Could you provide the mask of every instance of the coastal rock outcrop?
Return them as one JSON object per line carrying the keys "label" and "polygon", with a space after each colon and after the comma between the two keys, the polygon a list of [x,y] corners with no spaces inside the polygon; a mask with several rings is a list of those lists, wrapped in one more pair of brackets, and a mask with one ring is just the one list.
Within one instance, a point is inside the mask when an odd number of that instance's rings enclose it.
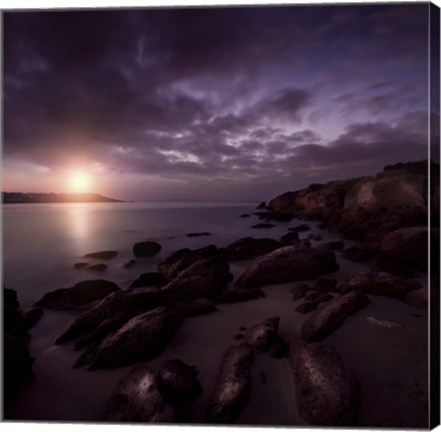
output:
{"label": "coastal rock outcrop", "polygon": [[115,368],[135,363],[152,359],[160,354],[179,327],[183,319],[181,311],[176,307],[159,307],[150,311],[136,316],[123,325],[120,329],[103,340],[98,349],[95,357],[91,363],[89,370]]}
{"label": "coastal rock outcrop", "polygon": [[289,359],[294,378],[297,407],[300,415],[313,426],[335,426],[340,427],[357,425],[357,415],[360,402],[360,387],[358,381],[351,371],[347,368],[335,349],[318,343],[306,344],[295,339],[291,345]]}
{"label": "coastal rock outcrop", "polygon": [[175,414],[173,408],[166,403],[160,393],[156,382],[155,375],[145,365],[139,365],[132,369],[130,373],[123,378],[117,385],[113,395],[104,408],[103,421],[119,423],[124,422],[163,422],[170,423],[175,421]]}
{"label": "coastal rock outcrop", "polygon": [[213,278],[213,279],[197,276],[188,276],[190,277],[177,278],[161,289],[162,294],[164,295],[168,302],[182,302],[186,303],[202,297],[212,297],[222,292],[223,286],[220,282]]}
{"label": "coastal rock outcrop", "polygon": [[303,323],[301,331],[301,338],[307,342],[320,341],[333,332],[350,316],[369,304],[368,298],[362,293],[358,291],[351,291],[327,302],[309,316],[307,320]]}
{"label": "coastal rock outcrop", "polygon": [[101,300],[113,292],[121,290],[116,284],[106,280],[98,279],[96,280],[88,280],[79,282],[70,288],[62,288],[45,294],[35,305],[38,306],[49,309],[60,310],[77,309],[98,301]]}
{"label": "coastal rock outcrop", "polygon": [[168,281],[162,273],[156,272],[149,272],[141,274],[131,285],[131,288],[148,287],[161,287],[165,285]]}
{"label": "coastal rock outcrop", "polygon": [[280,317],[274,317],[264,320],[264,321],[253,326],[245,332],[244,337],[244,342],[248,345],[254,348],[260,352],[265,352],[269,350],[272,345],[276,342],[278,332]]}
{"label": "coastal rock outcrop", "polygon": [[205,418],[208,423],[229,424],[233,423],[241,412],[248,402],[250,397],[252,384],[251,369],[254,359],[253,349],[245,345],[231,346],[224,354],[221,364],[214,391],[209,402],[205,415]]}
{"label": "coastal rock outcrop", "polygon": [[420,284],[416,281],[406,279],[383,272],[364,272],[355,275],[346,280],[340,287],[340,291],[344,293],[355,290],[367,293],[395,297],[404,299],[407,293],[407,292],[420,287]]}
{"label": "coastal rock outcrop", "polygon": [[227,246],[228,259],[232,261],[250,259],[271,252],[277,248],[281,247],[281,243],[276,240],[268,238],[264,238],[256,239],[252,237],[245,237]]}
{"label": "coastal rock outcrop", "polygon": [[313,279],[322,274],[331,272],[337,270],[338,266],[333,252],[311,248],[291,246],[285,246],[258,258],[250,265],[240,277],[236,283],[237,288],[251,288],[260,287],[265,285]]}

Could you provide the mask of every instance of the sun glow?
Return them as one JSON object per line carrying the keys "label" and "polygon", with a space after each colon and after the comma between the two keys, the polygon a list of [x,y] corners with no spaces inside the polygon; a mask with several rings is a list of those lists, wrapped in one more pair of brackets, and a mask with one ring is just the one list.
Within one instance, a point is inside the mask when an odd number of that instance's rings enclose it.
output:
{"label": "sun glow", "polygon": [[91,176],[83,171],[79,170],[75,170],[70,172],[68,176],[67,183],[68,188],[69,192],[76,193],[84,193],[89,192],[92,185],[92,180]]}

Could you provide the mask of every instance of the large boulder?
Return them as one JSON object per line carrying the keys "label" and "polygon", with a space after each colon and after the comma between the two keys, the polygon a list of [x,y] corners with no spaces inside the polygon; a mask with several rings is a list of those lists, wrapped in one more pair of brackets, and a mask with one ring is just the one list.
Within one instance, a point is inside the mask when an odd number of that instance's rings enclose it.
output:
{"label": "large boulder", "polygon": [[248,345],[254,348],[260,352],[265,352],[269,350],[272,345],[276,342],[277,337],[280,318],[278,317],[275,317],[264,320],[264,321],[253,326],[245,332],[244,337],[244,342]]}
{"label": "large boulder", "polygon": [[110,294],[119,290],[118,286],[114,283],[106,280],[96,279],[98,280],[88,280],[79,282],[72,287],[59,289],[45,294],[36,304],[38,306],[50,309],[59,310],[78,309],[97,301],[101,300]]}
{"label": "large boulder", "polygon": [[[411,305],[427,309],[429,305],[429,290],[423,287],[412,291],[407,294],[405,298],[405,302]],[[432,288],[430,291],[430,300],[435,307],[439,304],[439,290]]]}
{"label": "large boulder", "polygon": [[191,277],[198,277],[212,280],[222,284],[225,284],[232,279],[232,275],[230,273],[229,265],[226,257],[222,255],[219,255],[208,258],[199,260],[193,263],[183,270],[177,275],[178,278],[183,279]]}
{"label": "large boulder", "polygon": [[313,279],[317,278],[319,275],[337,270],[338,266],[333,252],[311,248],[298,247],[294,246],[285,246],[258,258],[250,265],[240,277],[236,284],[237,288],[251,288],[260,287],[265,285]]}
{"label": "large boulder", "polygon": [[199,372],[195,366],[191,366],[178,359],[171,359],[164,362],[158,374],[158,386],[162,395],[163,395],[167,402],[174,406],[182,406],[190,403],[202,393],[202,387],[197,377]]}
{"label": "large boulder", "polygon": [[161,287],[165,285],[168,281],[162,273],[156,272],[149,272],[141,274],[131,285],[131,288],[148,287]]}
{"label": "large boulder", "polygon": [[245,345],[231,346],[223,356],[216,382],[215,388],[210,400],[205,414],[206,422],[211,423],[230,424],[234,422],[248,402],[251,392],[252,383],[251,372],[251,368],[254,358],[253,349]]}
{"label": "large boulder", "polygon": [[385,236],[381,242],[381,248],[383,253],[388,256],[410,263],[416,264],[427,261],[428,253],[428,228],[420,225],[415,227],[398,229]]}
{"label": "large boulder", "polygon": [[138,290],[136,291],[117,291],[110,294],[90,309],[82,313],[56,341],[57,345],[77,338],[85,335],[93,331],[104,321],[117,314],[127,312],[127,319],[141,313],[155,308],[162,304],[164,298],[163,294],[159,292],[145,291]]}
{"label": "large boulder", "polygon": [[161,250],[161,246],[159,243],[152,241],[144,241],[146,242],[142,242],[136,243],[133,247],[133,253],[136,257],[140,257],[153,255],[157,253]]}
{"label": "large boulder", "polygon": [[161,292],[167,300],[169,302],[182,302],[187,303],[199,298],[208,297],[212,297],[222,292],[223,286],[220,282],[215,279],[212,279],[199,276],[190,276],[188,277],[178,278],[174,280],[161,289]]}
{"label": "large boulder", "polygon": [[246,237],[239,240],[227,246],[228,257],[231,261],[240,260],[250,259],[271,252],[277,248],[281,247],[281,243],[276,240],[268,238],[264,238],[256,239],[252,237]]}
{"label": "large boulder", "polygon": [[312,425],[336,427],[357,426],[357,414],[360,401],[360,386],[355,376],[347,368],[335,349],[318,343],[308,344],[295,340],[291,345],[289,359],[294,378],[296,397],[296,402],[299,414]]}
{"label": "large boulder", "polygon": [[174,410],[164,400],[159,391],[154,374],[145,365],[138,365],[117,384],[113,395],[104,408],[103,421],[118,423],[127,422],[163,422],[170,423],[176,420]]}
{"label": "large boulder", "polygon": [[344,293],[355,290],[378,295],[389,296],[404,299],[407,293],[407,292],[420,287],[418,282],[396,276],[383,272],[364,272],[355,275],[346,280],[340,287],[341,292]]}
{"label": "large boulder", "polygon": [[163,262],[158,265],[158,271],[162,273],[167,278],[170,280],[174,278],[185,269],[197,261],[219,255],[222,252],[214,245],[210,245],[199,249],[193,250],[187,249],[189,248],[180,249],[167,258]]}
{"label": "large boulder", "polygon": [[135,317],[130,320],[115,333],[105,338],[99,347],[95,357],[90,366],[89,370],[115,368],[143,361],[151,360],[160,354],[179,327],[182,321],[182,313],[178,308],[170,307],[159,307]]}
{"label": "large boulder", "polygon": [[309,316],[307,320],[303,324],[301,331],[301,335],[302,339],[308,342],[319,341],[326,337],[338,328],[347,318],[366,306],[369,302],[368,298],[362,293],[358,291],[351,291],[327,302]]}

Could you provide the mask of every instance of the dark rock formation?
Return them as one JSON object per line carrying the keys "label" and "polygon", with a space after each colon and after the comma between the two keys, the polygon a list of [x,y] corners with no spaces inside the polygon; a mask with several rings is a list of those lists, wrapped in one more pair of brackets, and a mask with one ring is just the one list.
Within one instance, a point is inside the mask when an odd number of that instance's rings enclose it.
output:
{"label": "dark rock formation", "polygon": [[232,424],[237,417],[248,402],[250,396],[252,384],[251,373],[251,368],[254,358],[253,349],[245,345],[231,346],[225,353],[222,360],[219,373],[217,377],[216,385],[207,408],[205,418],[208,423]]}
{"label": "dark rock formation", "polygon": [[365,272],[353,276],[345,281],[340,287],[341,292],[344,293],[355,290],[361,291],[367,293],[395,297],[404,299],[408,291],[412,290],[418,287],[418,282],[395,276],[382,272]]}
{"label": "dark rock formation", "polygon": [[266,295],[259,289],[252,289],[242,290],[232,288],[234,289],[227,290],[218,295],[213,298],[213,300],[216,304],[229,303],[229,304],[242,302],[263,297]]}
{"label": "dark rock formation", "polygon": [[153,255],[159,252],[162,246],[158,243],[153,241],[144,241],[146,242],[142,242],[136,243],[133,247],[133,254],[137,257],[139,257]]}
{"label": "dark rock formation", "polygon": [[399,276],[412,276],[416,271],[415,267],[409,264],[392,257],[386,255],[382,253],[378,254],[372,259],[371,264],[373,270],[378,271],[390,273]]}
{"label": "dark rock formation", "polygon": [[301,225],[296,225],[298,226],[288,228],[288,231],[295,232],[301,232],[310,230],[312,228],[309,225],[305,224],[299,224]]}
{"label": "dark rock formation", "polygon": [[303,324],[301,331],[301,338],[308,342],[321,340],[336,330],[347,318],[366,306],[369,302],[368,298],[359,291],[352,291],[341,296],[331,300],[324,304],[319,309],[309,316],[307,320]]}
{"label": "dark rock formation", "polygon": [[162,294],[164,295],[168,302],[190,302],[196,299],[204,297],[212,297],[222,292],[223,286],[220,282],[213,278],[207,278],[199,276],[188,276],[190,277],[177,278],[161,289]]}
{"label": "dark rock formation", "polygon": [[270,228],[274,227],[274,225],[270,223],[261,223],[251,226],[251,228],[260,229],[266,228]]}
{"label": "dark rock formation", "polygon": [[354,246],[355,247],[349,247],[343,250],[342,253],[343,257],[348,260],[356,262],[361,262],[370,260],[374,255],[374,253],[362,247],[358,247]]}
{"label": "dark rock formation", "polygon": [[39,307],[37,307],[31,309],[24,314],[23,317],[24,324],[27,330],[34,326],[37,322],[39,322],[42,317],[44,312],[43,308]]}
{"label": "dark rock formation", "polygon": [[332,295],[331,295],[326,292],[313,292],[305,296],[305,301],[310,302],[317,302],[321,303],[326,302],[332,299]]}
{"label": "dark rock formation", "polygon": [[131,288],[148,287],[161,287],[165,285],[168,281],[162,273],[156,272],[149,272],[141,274],[131,285]]}
{"label": "dark rock formation", "polygon": [[360,387],[358,381],[351,371],[349,371],[335,349],[317,343],[305,344],[297,340],[291,343],[290,356],[290,364],[294,377],[296,392],[296,401],[299,414],[313,426],[329,426],[333,427],[356,426],[358,409],[360,402]]}
{"label": "dark rock formation", "polygon": [[246,237],[239,240],[227,246],[227,251],[228,257],[231,261],[248,259],[256,257],[273,251],[281,246],[280,242],[276,240],[267,238],[256,239],[251,237]]}
{"label": "dark rock formation", "polygon": [[199,298],[195,300],[181,305],[180,305],[183,315],[185,318],[203,315],[216,311],[217,309],[213,301],[209,299],[205,298]]}
{"label": "dark rock formation", "polygon": [[223,285],[230,281],[232,278],[229,267],[228,261],[224,255],[219,255],[208,258],[199,260],[193,263],[180,272],[177,277],[181,279],[192,277],[198,277],[207,279]]}
{"label": "dark rock formation", "polygon": [[243,218],[247,218],[251,216],[250,214],[241,214],[240,217]]}
{"label": "dark rock formation", "polygon": [[310,233],[309,235],[308,233],[307,239],[317,241],[322,240],[322,235],[320,234],[314,233]]}
{"label": "dark rock formation", "polygon": [[[429,290],[426,288],[419,288],[408,293],[405,298],[405,302],[412,305],[423,308],[428,308],[429,302]],[[432,305],[439,305],[439,290],[432,288],[430,291],[430,300],[432,303]]]}
{"label": "dark rock formation", "polygon": [[178,308],[172,307],[159,307],[135,317],[122,326],[117,332],[107,337],[100,345],[89,369],[91,370],[100,369],[115,368],[143,361],[146,361],[156,357],[161,353],[180,325],[182,320],[182,315]]}
{"label": "dark rock formation", "polygon": [[208,232],[194,232],[186,234],[187,237],[194,237],[207,236],[212,235]]}
{"label": "dark rock formation", "polygon": [[261,203],[255,208],[260,209],[267,209],[267,204],[264,202]]}
{"label": "dark rock formation", "polygon": [[332,278],[320,278],[316,280],[315,280],[312,285],[312,289],[322,292],[327,292],[334,291],[337,284],[337,280]]}
{"label": "dark rock formation", "polygon": [[331,241],[323,243],[320,245],[318,246],[325,249],[332,250],[340,250],[344,249],[345,245],[343,241],[342,240],[339,240],[335,241]]}
{"label": "dark rock formation", "polygon": [[87,268],[89,265],[89,263],[85,262],[79,262],[74,264],[74,268],[77,269]]}
{"label": "dark rock formation", "polygon": [[311,248],[299,248],[295,246],[285,246],[258,258],[250,265],[240,277],[236,284],[237,288],[251,288],[260,287],[265,285],[312,279],[317,277],[322,274],[337,270],[338,266],[335,260],[335,256],[332,252],[328,251]]}
{"label": "dark rock formation", "polygon": [[264,320],[264,321],[253,326],[245,332],[244,337],[244,342],[248,345],[254,348],[260,352],[264,352],[268,351],[271,346],[276,342],[280,318],[278,317],[274,317]]}
{"label": "dark rock formation", "polygon": [[299,283],[295,285],[294,286],[290,291],[293,300],[297,300],[304,297],[309,287],[305,284]]}
{"label": "dark rock formation", "polygon": [[109,281],[99,279],[97,280],[88,280],[79,282],[72,287],[59,289],[45,294],[35,305],[45,308],[59,310],[75,309],[80,308],[102,299],[111,293],[119,290],[118,286],[114,283]]}
{"label": "dark rock formation", "polygon": [[130,260],[126,262],[123,266],[125,268],[130,268],[134,266],[135,264],[136,266],[136,260],[130,259]]}
{"label": "dark rock formation", "polygon": [[199,372],[195,366],[191,366],[178,359],[171,359],[164,362],[158,374],[158,388],[166,401],[173,406],[178,407],[186,405],[190,403],[202,393],[202,387],[197,377]]}
{"label": "dark rock formation", "polygon": [[165,402],[158,389],[155,376],[145,365],[139,365],[132,369],[130,373],[123,378],[117,385],[112,397],[107,403],[104,410],[103,421],[118,423],[125,422],[163,422],[170,423],[176,420],[173,408]]}
{"label": "dark rock formation", "polygon": [[298,240],[299,240],[299,235],[297,231],[293,231],[286,234],[281,237],[280,240],[282,244],[287,245],[291,244]]}
{"label": "dark rock formation", "polygon": [[290,213],[278,212],[268,211],[264,211],[266,212],[256,212],[253,214],[257,216],[261,219],[265,219],[277,221],[283,221],[287,222],[291,221],[294,217],[294,215]]}
{"label": "dark rock formation", "polygon": [[101,251],[87,254],[83,257],[87,258],[106,259],[110,259],[115,257],[118,253],[117,251],[107,250],[105,251]]}
{"label": "dark rock formation", "polygon": [[103,271],[107,269],[109,267],[105,264],[99,263],[101,264],[96,264],[88,266],[87,268],[88,270],[97,271]]}
{"label": "dark rock formation", "polygon": [[289,346],[284,340],[279,337],[277,337],[272,345],[269,350],[269,355],[273,358],[279,359],[283,358],[288,357],[289,351]]}
{"label": "dark rock formation", "polygon": [[307,301],[297,306],[295,310],[296,311],[303,314],[316,310],[320,303],[320,301],[316,301]]}

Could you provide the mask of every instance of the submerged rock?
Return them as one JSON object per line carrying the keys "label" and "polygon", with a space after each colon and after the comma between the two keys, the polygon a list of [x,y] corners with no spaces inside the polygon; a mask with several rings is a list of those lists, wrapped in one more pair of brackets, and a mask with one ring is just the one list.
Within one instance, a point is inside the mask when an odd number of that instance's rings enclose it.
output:
{"label": "submerged rock", "polygon": [[85,262],[78,262],[74,264],[74,268],[77,269],[87,268],[89,265],[89,263]]}
{"label": "submerged rock", "polygon": [[151,360],[160,354],[179,327],[182,321],[182,314],[177,307],[159,307],[137,316],[133,318],[125,324],[115,333],[107,337],[98,348],[97,353],[90,366],[89,370],[115,368],[143,361]]}
{"label": "submerged rock", "polygon": [[271,346],[275,343],[277,337],[280,318],[278,317],[275,317],[264,320],[264,321],[253,326],[245,332],[244,336],[244,340],[246,344],[254,348],[260,352],[265,352],[269,350]]}
{"label": "submerged rock", "polygon": [[161,250],[161,246],[159,243],[152,241],[144,241],[146,242],[142,242],[136,243],[133,247],[133,254],[137,257],[139,257],[153,255],[157,253]]}
{"label": "submerged rock", "polygon": [[100,263],[100,264],[91,265],[87,267],[88,270],[97,271],[103,271],[107,269],[109,267],[105,264]]}
{"label": "submerged rock", "polygon": [[362,293],[358,291],[352,291],[331,300],[324,304],[316,311],[309,316],[302,326],[301,333],[302,339],[308,342],[321,340],[333,332],[350,316],[354,314],[361,309],[368,305],[369,301],[367,297]]}
{"label": "submerged rock", "polygon": [[118,253],[117,251],[109,250],[105,250],[107,251],[102,251],[91,253],[84,255],[85,258],[108,259],[110,259],[115,257]]}
{"label": "submerged rock", "polygon": [[249,288],[260,287],[266,285],[313,279],[322,274],[334,271],[338,269],[334,253],[328,251],[311,248],[305,248],[293,246],[285,246],[258,258],[250,265],[240,277],[236,284],[237,288]]}
{"label": "submerged rock", "polygon": [[243,260],[253,258],[271,252],[277,248],[281,247],[281,243],[276,240],[268,238],[264,238],[256,239],[252,237],[245,237],[247,238],[242,238],[235,242],[227,246],[227,250],[228,258],[232,261],[239,260]]}
{"label": "submerged rock", "polygon": [[224,354],[221,364],[214,391],[210,399],[205,415],[206,423],[232,424],[234,422],[248,402],[251,392],[252,383],[251,372],[251,368],[254,358],[253,349],[245,345],[231,346]]}
{"label": "submerged rock", "polygon": [[270,223],[261,223],[251,226],[251,228],[259,229],[266,228],[270,228],[274,227],[274,225]]}
{"label": "submerged rock", "polygon": [[197,377],[199,372],[195,366],[191,366],[178,359],[171,359],[164,362],[158,374],[158,387],[165,400],[173,406],[181,406],[188,405],[202,393],[202,387]]}
{"label": "submerged rock", "polygon": [[117,385],[112,397],[105,406],[102,420],[115,423],[128,422],[163,422],[170,423],[176,420],[173,408],[166,404],[157,387],[155,376],[145,365],[139,365],[132,369],[130,373],[123,378]]}
{"label": "submerged rock", "polygon": [[344,293],[355,290],[362,291],[367,293],[395,297],[404,299],[408,291],[412,290],[420,286],[418,282],[395,276],[382,272],[365,272],[353,276],[345,281],[340,287],[341,292]]}
{"label": "submerged rock", "polygon": [[95,280],[88,280],[79,282],[70,288],[62,288],[45,294],[35,305],[45,308],[59,310],[77,309],[94,302],[99,301],[113,292],[121,290],[116,284],[106,280],[99,279]]}
{"label": "submerged rock", "polygon": [[186,234],[187,237],[194,237],[207,236],[212,235],[208,232],[194,232]]}
{"label": "submerged rock", "polygon": [[351,371],[349,371],[335,349],[318,343],[306,344],[297,340],[292,342],[290,352],[290,364],[294,377],[296,393],[296,403],[300,415],[313,426],[357,426],[357,415],[360,402],[360,387],[358,381]]}

